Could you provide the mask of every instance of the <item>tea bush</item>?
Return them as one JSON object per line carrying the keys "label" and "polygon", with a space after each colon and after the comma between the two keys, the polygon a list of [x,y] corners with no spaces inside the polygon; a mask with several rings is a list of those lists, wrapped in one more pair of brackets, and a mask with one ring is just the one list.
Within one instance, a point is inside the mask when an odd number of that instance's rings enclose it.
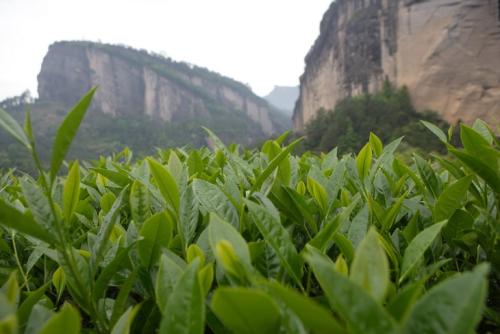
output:
{"label": "tea bush", "polygon": [[423,123],[448,149],[450,157],[427,160],[417,154],[409,165],[394,154],[402,138],[385,145],[373,133],[358,154],[338,157],[336,148],[327,154],[294,156],[292,151],[301,139],[284,146],[285,135],[265,143],[260,150],[240,150],[236,145],[226,146],[207,129],[214,149],[185,150],[181,149],[160,150],[156,156],[133,162],[129,150],[92,162],[63,162],[92,97],[93,89],[67,114],[54,139],[50,169],[41,168],[28,113],[23,128],[0,109],[0,124],[29,151],[39,172],[37,179],[25,174],[3,173],[0,178],[0,333],[8,333],[340,333],[466,333],[499,330],[500,210],[499,143],[491,130],[480,120],[473,127],[461,126],[462,149],[453,148],[445,134],[433,124]]}

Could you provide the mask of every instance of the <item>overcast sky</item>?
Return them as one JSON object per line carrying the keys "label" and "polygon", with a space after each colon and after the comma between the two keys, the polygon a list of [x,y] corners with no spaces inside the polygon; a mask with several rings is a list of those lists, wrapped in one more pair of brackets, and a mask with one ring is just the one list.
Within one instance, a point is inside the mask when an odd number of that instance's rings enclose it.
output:
{"label": "overcast sky", "polygon": [[175,60],[184,61],[205,67],[250,85],[258,95],[265,95],[276,85],[298,85],[298,78],[304,70],[304,58],[319,32],[320,20],[332,0],[88,0],[84,1],[66,0],[0,0],[0,99],[19,94],[28,88],[36,95],[36,77],[40,69],[42,60],[50,44],[58,40],[85,40],[124,44],[165,54]]}

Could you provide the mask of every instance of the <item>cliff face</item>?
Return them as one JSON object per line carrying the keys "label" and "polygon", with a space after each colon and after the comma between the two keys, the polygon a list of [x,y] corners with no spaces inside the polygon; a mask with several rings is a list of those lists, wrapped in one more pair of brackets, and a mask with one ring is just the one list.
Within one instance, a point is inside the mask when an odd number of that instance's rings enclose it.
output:
{"label": "cliff face", "polygon": [[479,118],[496,125],[500,123],[500,4],[498,0],[336,0],[330,7],[323,17],[320,28],[320,35],[306,57],[306,69],[301,78],[300,96],[295,107],[293,119],[295,129],[301,130],[320,108],[332,109],[340,99],[365,92],[374,92],[381,88],[386,78],[398,86],[407,85],[417,110],[431,109],[437,111],[446,120],[452,123],[461,120],[469,123]]}
{"label": "cliff face", "polygon": [[50,46],[49,51],[45,57],[38,78],[38,93],[41,101],[55,101],[72,104],[89,89],[95,85],[100,86],[93,100],[92,108],[114,116],[119,116],[142,113],[164,121],[184,121],[199,118],[209,118],[213,112],[228,112],[239,113],[255,123],[266,136],[283,130],[286,126],[265,101],[253,94],[249,88],[242,84],[204,69],[183,63],[174,62],[169,59],[124,47],[86,42],[58,42]]}

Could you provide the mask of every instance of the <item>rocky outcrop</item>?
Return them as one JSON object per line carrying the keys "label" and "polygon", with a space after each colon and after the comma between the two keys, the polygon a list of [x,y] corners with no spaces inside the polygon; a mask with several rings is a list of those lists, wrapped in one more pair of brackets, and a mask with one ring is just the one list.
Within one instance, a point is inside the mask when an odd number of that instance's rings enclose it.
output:
{"label": "rocky outcrop", "polygon": [[257,96],[245,85],[202,68],[170,60],[161,56],[120,46],[86,42],[58,42],[50,46],[49,51],[45,57],[38,78],[38,89],[39,99],[43,101],[57,101],[72,104],[94,85],[100,86],[93,100],[92,108],[114,116],[136,115],[141,113],[160,120],[176,122],[209,117],[215,112],[225,112],[240,113],[256,124],[266,136],[283,130],[286,126],[286,120],[281,125],[283,117],[275,115],[276,111],[264,100]]}
{"label": "rocky outcrop", "polygon": [[300,80],[300,96],[295,107],[293,119],[295,129],[301,130],[320,108],[332,109],[340,99],[365,92],[379,91],[386,79],[399,86],[407,85],[415,107],[419,110],[431,109],[438,112],[446,120],[452,123],[461,120],[469,123],[480,118],[494,125],[500,124],[500,2],[496,0],[338,0],[333,2],[323,18],[320,28],[320,35],[306,57],[306,69]]}

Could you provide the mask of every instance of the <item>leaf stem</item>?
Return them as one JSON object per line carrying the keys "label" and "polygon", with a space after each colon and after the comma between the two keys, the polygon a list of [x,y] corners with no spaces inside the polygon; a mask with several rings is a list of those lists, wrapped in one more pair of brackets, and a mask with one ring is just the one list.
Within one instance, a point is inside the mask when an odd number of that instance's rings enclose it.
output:
{"label": "leaf stem", "polygon": [[20,262],[16,245],[15,239],[16,233],[14,232],[12,232],[12,244],[13,246],[15,259],[20,272],[22,276],[24,281],[24,285],[26,286],[28,293],[30,290],[27,277]]}
{"label": "leaf stem", "polygon": [[55,208],[55,204],[52,195],[52,191],[53,183],[48,183],[40,160],[36,150],[34,139],[30,135],[31,153],[40,176],[41,182],[48,200],[50,208],[56,224],[56,231],[61,245],[55,245],[59,250],[64,260],[68,265],[70,270],[69,274],[73,276],[75,280],[78,289],[81,294],[86,305],[81,305],[84,309],[88,309],[89,314],[96,319],[101,320],[97,307],[91,300],[89,290],[84,284],[76,266],[76,261],[72,249],[72,245],[67,241],[65,225],[64,225],[62,220],[58,218],[57,212]]}

